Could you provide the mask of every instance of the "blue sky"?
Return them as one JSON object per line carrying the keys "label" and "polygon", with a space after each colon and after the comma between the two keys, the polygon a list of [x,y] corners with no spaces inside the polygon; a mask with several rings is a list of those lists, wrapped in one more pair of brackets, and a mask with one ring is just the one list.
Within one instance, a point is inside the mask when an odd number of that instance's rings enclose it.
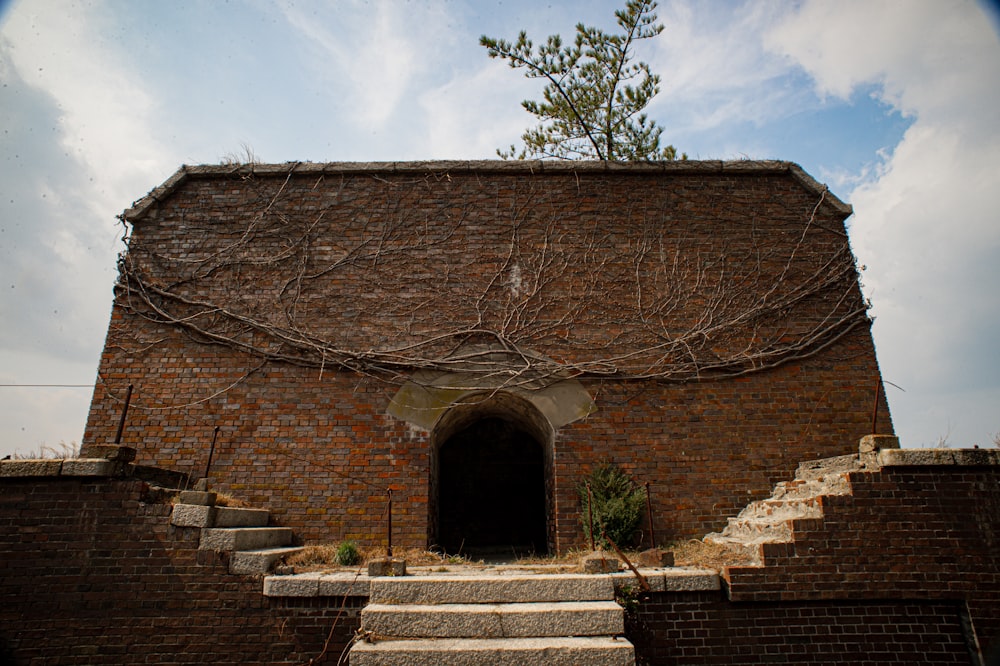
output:
{"label": "blue sky", "polygon": [[[113,217],[184,164],[216,163],[249,147],[260,161],[484,159],[517,140],[532,121],[518,102],[538,95],[540,86],[485,55],[479,35],[513,38],[522,27],[537,43],[555,32],[569,38],[577,22],[611,28],[618,3],[601,0],[392,0],[286,1],[20,0],[0,7],[0,384],[93,384],[108,320],[121,229]],[[962,0],[748,2],[662,1],[657,14],[667,29],[636,52],[662,76],[661,92],[648,109],[669,142],[695,159],[777,158],[797,162],[856,209],[848,225],[867,297],[872,298],[876,346],[885,379],[906,389],[888,388],[889,405],[904,446],[989,444],[1000,428],[1000,226],[993,199],[1000,186],[1000,47],[995,10]],[[0,455],[81,440],[90,394],[87,388],[13,388],[0,386]]]}

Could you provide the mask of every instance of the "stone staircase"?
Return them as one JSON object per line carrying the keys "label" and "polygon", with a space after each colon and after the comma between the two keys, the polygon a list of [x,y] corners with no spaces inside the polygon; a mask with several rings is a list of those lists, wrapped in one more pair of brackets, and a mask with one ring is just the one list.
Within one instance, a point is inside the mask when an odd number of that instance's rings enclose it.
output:
{"label": "stone staircase", "polygon": [[849,472],[860,471],[865,468],[857,454],[800,463],[793,480],[777,484],[771,497],[750,503],[738,516],[728,519],[728,525],[722,532],[707,535],[703,541],[738,548],[744,551],[759,565],[763,564],[760,545],[765,543],[788,542],[793,541],[793,522],[797,519],[814,519],[823,517],[823,496],[846,495],[852,493],[848,476]]}
{"label": "stone staircase", "polygon": [[181,492],[171,514],[171,524],[178,527],[193,527],[201,529],[199,549],[229,553],[229,572],[235,574],[266,574],[277,560],[303,549],[290,546],[293,540],[293,533],[290,528],[269,527],[269,511],[262,509],[223,507],[214,506],[215,498],[214,493],[187,491]]}
{"label": "stone staircase", "polygon": [[515,574],[507,576],[436,576],[372,578],[370,585],[370,604],[363,609],[361,634],[366,640],[356,643],[349,654],[351,666],[377,666],[434,664],[448,666],[566,665],[623,666],[635,664],[634,648],[624,635],[624,611],[614,600],[614,583],[612,577],[565,574]]}

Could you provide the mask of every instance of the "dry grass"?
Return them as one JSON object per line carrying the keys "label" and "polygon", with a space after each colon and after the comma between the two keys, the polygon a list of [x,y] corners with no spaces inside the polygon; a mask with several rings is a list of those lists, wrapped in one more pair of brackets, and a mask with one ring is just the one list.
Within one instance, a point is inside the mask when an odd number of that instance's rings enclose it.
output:
{"label": "dry grass", "polygon": [[692,566],[720,570],[727,566],[740,566],[753,565],[754,561],[750,553],[741,548],[709,543],[694,539],[672,544],[667,549],[673,551],[676,566]]}
{"label": "dry grass", "polygon": [[40,460],[63,459],[75,459],[79,457],[79,446],[74,442],[62,442],[55,446],[42,445],[37,451],[33,451],[26,453],[15,452],[11,457],[16,460]]}
{"label": "dry grass", "polygon": [[[726,566],[753,565],[752,557],[744,550],[732,547],[705,543],[695,539],[670,545],[664,549],[674,551],[675,565],[720,570]],[[323,543],[307,545],[304,550],[287,558],[286,564],[295,568],[296,572],[335,570],[353,570],[359,567],[343,567],[336,562],[337,543]],[[482,561],[475,561],[463,556],[447,556],[416,548],[394,550],[394,556],[405,560],[408,567],[426,567],[440,571],[466,566],[470,567],[485,566]],[[589,551],[577,551],[573,550],[558,556],[538,556],[518,558],[509,563],[526,567],[558,567],[567,571],[574,570],[582,557]],[[384,546],[362,548],[358,546],[362,562],[385,556]],[[625,553],[633,562],[639,553]]]}

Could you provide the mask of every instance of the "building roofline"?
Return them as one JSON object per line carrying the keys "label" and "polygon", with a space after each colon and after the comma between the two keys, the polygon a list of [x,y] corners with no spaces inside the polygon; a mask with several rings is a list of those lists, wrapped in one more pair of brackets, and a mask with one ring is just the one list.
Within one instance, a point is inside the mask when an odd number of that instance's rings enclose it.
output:
{"label": "building roofline", "polygon": [[744,160],[732,161],[710,160],[687,160],[644,162],[485,160],[464,161],[441,161],[371,162],[289,162],[281,164],[183,165],[164,182],[123,212],[122,219],[130,222],[142,219],[156,203],[167,198],[189,179],[208,179],[237,176],[286,176],[290,174],[312,175],[377,174],[470,172],[483,173],[496,172],[537,174],[548,173],[608,172],[690,174],[788,174],[806,190],[817,195],[824,195],[824,202],[846,218],[852,214],[853,209],[833,194],[826,185],[819,183],[798,165],[792,162],[773,160]]}

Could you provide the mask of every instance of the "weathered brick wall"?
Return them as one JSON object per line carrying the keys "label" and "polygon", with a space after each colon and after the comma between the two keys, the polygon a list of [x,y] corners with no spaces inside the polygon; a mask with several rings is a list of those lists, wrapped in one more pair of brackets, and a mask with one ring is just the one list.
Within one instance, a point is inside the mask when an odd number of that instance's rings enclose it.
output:
{"label": "weathered brick wall", "polygon": [[[596,412],[555,432],[549,543],[560,551],[582,544],[576,487],[596,461],[615,459],[638,480],[652,482],[654,515],[659,540],[697,536],[716,529],[749,500],[766,496],[775,481],[790,477],[799,460],[849,453],[868,431],[879,374],[869,331],[862,310],[840,209],[780,168],[719,171],[694,162],[686,171],[469,170],[286,172],[193,175],[150,205],[133,225],[126,285],[118,292],[83,446],[113,440],[128,383],[137,386],[123,443],[139,449],[139,461],[202,475],[214,427],[221,428],[211,473],[214,486],[270,508],[278,523],[295,527],[305,539],[353,538],[367,544],[381,538],[385,488],[392,486],[398,544],[427,546],[432,433],[387,415],[388,403],[408,373],[405,367],[349,372],[337,365],[337,353],[322,356],[197,304],[221,302],[227,311],[292,332],[290,321],[315,340],[336,341],[337,350],[387,350],[422,344],[430,358],[470,336],[494,335],[584,372],[579,379],[595,401]],[[831,314],[847,322],[810,347],[808,357],[731,379],[713,379],[713,373],[768,365],[782,355],[775,350],[806,338]],[[199,332],[159,322],[163,317],[140,299],[158,290],[182,295],[172,314],[200,326]],[[851,269],[816,293],[799,295],[796,288],[846,267]],[[741,351],[756,344],[771,350],[738,368]],[[601,378],[613,356],[621,375],[651,375],[646,379]],[[233,348],[206,334],[227,336],[258,351]],[[878,430],[893,431],[883,397]],[[685,355],[697,356],[703,375],[695,381]],[[757,311],[744,322],[739,315],[749,297]],[[704,323],[716,319],[743,322],[714,329]],[[261,348],[288,361],[261,360]],[[773,299],[786,299],[786,308],[767,310]]]}
{"label": "weathered brick wall", "polygon": [[635,646],[639,666],[698,665],[814,664],[854,666],[883,666],[893,664],[975,664],[964,634],[960,602],[915,600],[811,601],[732,603],[719,593],[658,593],[640,604],[638,611],[627,616],[627,634]]}
{"label": "weathered brick wall", "polygon": [[[307,600],[297,605],[271,601],[262,596],[260,578],[230,575],[222,554],[197,550],[198,529],[169,526],[170,505],[144,502],[145,483],[135,480],[61,478],[0,478],[0,663],[18,666],[33,664],[299,664],[319,655],[340,610],[340,599]],[[351,598],[338,619],[324,663],[334,664],[359,623],[361,600]]]}
{"label": "weathered brick wall", "polygon": [[980,466],[942,465],[883,467],[879,472],[851,473],[852,495],[823,497],[824,519],[797,520],[794,524],[794,543],[764,545],[764,568],[730,568],[725,572],[731,598],[738,602],[769,601],[915,599],[955,602],[971,621],[984,652],[992,656],[994,664],[1000,659],[1000,470],[995,464]]}

